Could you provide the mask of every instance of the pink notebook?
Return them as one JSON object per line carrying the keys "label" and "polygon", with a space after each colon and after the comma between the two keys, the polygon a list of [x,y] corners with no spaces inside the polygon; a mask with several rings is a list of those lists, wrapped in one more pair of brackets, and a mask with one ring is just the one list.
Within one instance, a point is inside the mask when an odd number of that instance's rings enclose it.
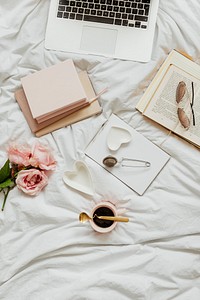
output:
{"label": "pink notebook", "polygon": [[[65,113],[50,119],[43,122],[39,123],[33,118],[27,101],[26,96],[22,88],[15,91],[15,97],[28,123],[31,130],[35,135],[39,137],[46,134],[63,127],[74,123],[87,118],[96,114],[99,114],[102,110],[99,104],[98,100],[94,100],[91,104],[89,101],[85,107],[79,108],[75,108]],[[78,74],[79,77],[88,99],[93,100],[96,96],[86,71],[83,71]]]}
{"label": "pink notebook", "polygon": [[75,108],[85,106],[88,101],[83,87],[80,80],[73,62],[70,58],[67,60],[59,63],[50,67],[26,76],[21,79],[23,89],[25,93],[33,118],[39,123],[46,121],[50,118],[55,117],[68,111]]}

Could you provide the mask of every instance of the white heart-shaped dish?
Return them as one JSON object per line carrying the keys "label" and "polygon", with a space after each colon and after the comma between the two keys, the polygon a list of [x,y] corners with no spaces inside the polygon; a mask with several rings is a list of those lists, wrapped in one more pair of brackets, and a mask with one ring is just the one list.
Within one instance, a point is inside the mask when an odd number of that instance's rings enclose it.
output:
{"label": "white heart-shaped dish", "polygon": [[92,180],[92,177],[88,168],[86,164],[82,161],[76,161],[74,164],[73,171],[66,171],[63,176],[63,181],[69,186],[75,189],[91,196],[95,195],[94,194],[94,188]]}
{"label": "white heart-shaped dish", "polygon": [[130,132],[124,128],[112,126],[109,131],[108,133],[107,140],[107,145],[110,150],[115,151],[119,149],[122,144],[127,143],[131,141],[132,137]]}

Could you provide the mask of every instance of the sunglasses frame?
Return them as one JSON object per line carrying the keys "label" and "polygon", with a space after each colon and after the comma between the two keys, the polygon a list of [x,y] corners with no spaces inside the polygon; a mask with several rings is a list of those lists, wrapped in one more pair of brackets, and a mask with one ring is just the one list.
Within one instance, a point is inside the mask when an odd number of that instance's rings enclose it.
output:
{"label": "sunglasses frame", "polygon": [[[176,91],[176,101],[178,108],[177,110],[178,118],[182,126],[187,130],[189,129],[190,125],[190,120],[184,110],[184,108],[180,108],[179,105],[183,100],[184,97],[186,93],[187,92],[189,96],[189,91],[188,90],[185,82],[184,81],[180,81],[178,84]],[[190,106],[192,117],[193,122],[193,126],[195,126],[195,116],[193,108],[194,102],[194,84],[195,83],[191,82],[191,89],[192,93],[191,98],[191,102],[190,99],[189,101],[190,97],[188,97],[188,99]]]}

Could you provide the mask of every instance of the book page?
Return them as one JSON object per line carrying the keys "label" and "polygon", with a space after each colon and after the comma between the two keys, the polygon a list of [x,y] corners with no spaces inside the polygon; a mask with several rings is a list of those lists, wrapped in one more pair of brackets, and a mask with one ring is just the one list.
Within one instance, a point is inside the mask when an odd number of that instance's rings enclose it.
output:
{"label": "book page", "polygon": [[[144,111],[144,115],[150,118],[168,129],[194,143],[200,146],[200,80],[190,74],[175,66],[171,65],[168,70],[166,75],[161,82],[148,105],[146,107]],[[181,107],[190,121],[190,126],[188,130],[183,127],[180,122],[177,113],[178,107]],[[176,99],[176,93],[178,84],[182,81],[186,84],[186,91],[181,101],[178,106]],[[192,100],[192,82],[194,87],[194,96],[193,109],[195,120],[195,126],[193,123],[193,119],[192,112],[190,104]]]}

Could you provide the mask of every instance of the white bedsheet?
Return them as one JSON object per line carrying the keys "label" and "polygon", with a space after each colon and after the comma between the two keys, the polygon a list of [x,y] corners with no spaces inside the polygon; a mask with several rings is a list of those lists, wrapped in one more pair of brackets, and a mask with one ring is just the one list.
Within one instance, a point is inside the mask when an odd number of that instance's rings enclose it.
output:
{"label": "white bedsheet", "polygon": [[[32,143],[37,139],[32,134],[19,107],[14,98],[14,92],[20,85],[20,78],[33,71],[38,70],[69,58],[73,59],[78,70],[87,70],[97,93],[107,86],[109,90],[99,98],[104,113],[38,138],[42,142],[47,143],[53,148],[57,163],[57,168],[50,178],[48,186],[35,198],[28,197],[16,188],[10,192],[4,212],[0,212],[0,300],[98,300],[102,299],[129,300],[200,300],[200,157],[199,150],[188,143],[173,135],[169,136],[166,130],[145,119],[134,107],[169,52],[174,48],[187,52],[200,64],[200,14],[200,0],[160,0],[152,60],[146,63],[115,60],[107,58],[50,51],[44,50],[44,38],[49,4],[48,0],[0,0],[0,165],[7,159],[6,148],[11,141]],[[84,149],[92,137],[112,112],[130,124],[147,138],[159,146],[164,141],[161,147],[171,155],[171,159],[143,196],[137,195],[94,163],[88,162],[95,186],[95,194],[92,198],[67,187],[62,180],[64,170],[72,170],[75,161],[81,159],[85,160]],[[88,224],[80,224],[77,217],[81,211],[90,211],[94,204],[105,199],[114,201],[118,207],[124,207],[128,210],[125,215],[130,218],[130,223],[120,223],[112,233],[104,235],[95,233]],[[1,204],[4,196],[0,194]]]}

